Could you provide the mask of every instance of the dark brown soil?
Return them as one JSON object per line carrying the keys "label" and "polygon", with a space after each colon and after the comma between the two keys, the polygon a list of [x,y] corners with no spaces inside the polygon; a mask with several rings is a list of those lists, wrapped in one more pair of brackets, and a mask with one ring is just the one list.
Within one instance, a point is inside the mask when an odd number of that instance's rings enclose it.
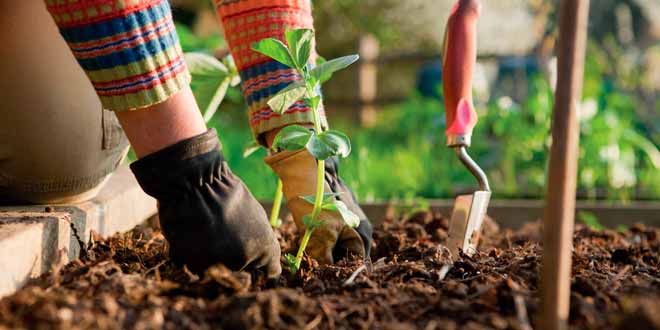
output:
{"label": "dark brown soil", "polygon": [[[363,263],[356,261],[321,267],[305,262],[301,276],[293,279],[286,272],[277,286],[269,288],[258,276],[232,272],[220,265],[210,269],[202,278],[171,265],[166,257],[166,245],[160,233],[144,228],[106,240],[91,240],[85,258],[54,269],[16,293],[0,301],[0,329],[26,328],[31,329],[355,329],[528,329],[534,325],[539,304],[538,291],[541,249],[538,244],[539,228],[535,223],[515,232],[498,230],[489,225],[479,255],[450,262],[448,252],[442,245],[446,238],[447,219],[426,213],[418,213],[404,219],[388,220],[376,228],[371,268],[361,272],[350,285],[344,283]],[[660,329],[660,229],[634,226],[623,232],[597,231],[578,226],[575,236],[570,325],[572,329]],[[286,225],[278,232],[285,251],[293,249],[294,227]]]}

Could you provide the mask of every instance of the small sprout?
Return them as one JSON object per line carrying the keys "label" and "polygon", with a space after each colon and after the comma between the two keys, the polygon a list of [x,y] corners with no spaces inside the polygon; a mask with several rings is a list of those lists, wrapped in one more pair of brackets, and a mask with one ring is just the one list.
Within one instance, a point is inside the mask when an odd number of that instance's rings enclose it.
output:
{"label": "small sprout", "polygon": [[299,268],[299,265],[296,260],[296,256],[287,253],[284,257],[285,257],[285,261],[287,264],[287,266],[290,270],[292,274],[298,273],[297,272]]}
{"label": "small sprout", "polygon": [[298,29],[285,32],[286,46],[282,41],[272,38],[263,39],[252,46],[253,50],[296,70],[301,80],[292,83],[274,96],[268,102],[269,107],[275,112],[281,114],[287,111],[291,106],[302,100],[312,110],[314,127],[313,131],[301,126],[295,125],[286,127],[279,132],[274,141],[273,146],[274,150],[287,150],[294,151],[307,149],[311,155],[317,159],[317,190],[315,195],[302,197],[313,205],[313,212],[303,218],[305,230],[298,252],[294,260],[286,255],[286,259],[292,272],[296,273],[299,268],[305,248],[314,230],[323,224],[319,217],[322,210],[338,213],[348,226],[355,227],[359,224],[359,217],[351,212],[343,202],[336,200],[337,194],[324,194],[325,167],[324,161],[332,156],[346,157],[351,153],[350,139],[343,133],[335,130],[326,130],[322,127],[320,114],[318,109],[322,99],[319,93],[320,86],[331,78],[334,73],[347,67],[359,59],[359,55],[351,55],[329,60],[317,60],[316,67],[309,65],[314,36],[314,31],[310,29]]}

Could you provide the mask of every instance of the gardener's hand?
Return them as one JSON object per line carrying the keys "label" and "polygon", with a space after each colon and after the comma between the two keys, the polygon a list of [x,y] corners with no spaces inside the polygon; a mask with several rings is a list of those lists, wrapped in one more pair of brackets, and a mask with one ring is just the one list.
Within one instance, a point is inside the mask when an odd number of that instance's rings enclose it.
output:
{"label": "gardener's hand", "polygon": [[[338,164],[336,158],[326,159],[325,193],[342,193],[337,198],[344,202],[351,211],[360,217],[360,225],[356,228],[349,227],[337,212],[322,211],[319,217],[324,223],[313,232],[306,253],[322,264],[332,263],[338,259],[352,255],[367,259],[369,255],[372,238],[372,226],[358,205],[353,194],[339,177],[338,170]],[[268,157],[265,162],[273,169],[283,182],[283,191],[287,204],[301,233],[305,230],[302,220],[304,216],[312,213],[313,205],[301,197],[314,195],[316,190],[316,175],[317,161],[307,150],[295,151],[297,152],[284,151]]]}
{"label": "gardener's hand", "polygon": [[220,145],[215,131],[210,129],[207,133],[181,142],[145,157],[132,164],[131,168],[144,191],[158,200],[160,222],[165,236],[170,244],[170,256],[175,263],[187,265],[189,269],[199,273],[215,263],[222,263],[234,270],[246,270],[263,269],[270,278],[277,278],[281,272],[280,259],[280,248],[262,207],[255,199],[240,180],[231,172],[220,151]]}

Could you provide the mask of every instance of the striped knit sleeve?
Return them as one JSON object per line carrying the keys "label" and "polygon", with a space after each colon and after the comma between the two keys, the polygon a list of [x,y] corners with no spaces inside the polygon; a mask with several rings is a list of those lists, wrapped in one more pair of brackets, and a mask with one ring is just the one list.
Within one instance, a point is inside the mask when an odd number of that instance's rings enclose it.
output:
{"label": "striped knit sleeve", "polygon": [[[221,19],[227,42],[240,74],[242,82],[242,91],[248,105],[250,125],[254,134],[258,135],[273,129],[296,123],[308,124],[313,122],[313,116],[310,108],[301,101],[296,103],[282,115],[273,112],[267,105],[267,101],[290,83],[300,79],[299,75],[294,70],[251,50],[252,44],[264,38],[276,38],[284,41],[285,30],[303,28],[313,29],[313,22],[310,0],[214,0],[218,15]],[[322,103],[319,107],[323,124],[327,127],[325,116]],[[317,56],[314,51],[310,61],[314,62]]]}
{"label": "striped knit sleeve", "polygon": [[46,0],[47,7],[78,62],[85,71],[105,108],[117,111],[138,109],[165,101],[186,86],[190,80],[172,19],[170,6],[166,0]]}

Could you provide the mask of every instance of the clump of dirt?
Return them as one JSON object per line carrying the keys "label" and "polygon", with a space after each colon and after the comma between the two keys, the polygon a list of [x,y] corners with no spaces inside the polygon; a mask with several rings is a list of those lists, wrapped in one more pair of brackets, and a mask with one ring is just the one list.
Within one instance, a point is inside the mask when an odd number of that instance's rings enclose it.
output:
{"label": "clump of dirt", "polygon": [[[294,277],[285,272],[277,285],[266,283],[259,275],[231,271],[219,264],[200,276],[172,265],[167,258],[166,243],[160,232],[147,228],[140,228],[107,240],[91,239],[84,259],[57,266],[50,272],[32,281],[17,293],[0,300],[0,329],[26,328],[33,329],[393,329],[529,329],[534,326],[539,303],[538,292],[541,251],[538,241],[540,226],[536,223],[518,231],[499,231],[495,225],[488,224],[479,253],[472,257],[463,255],[455,262],[451,261],[449,252],[443,245],[447,237],[448,220],[440,215],[421,212],[406,217],[386,220],[375,228],[372,262],[366,265],[361,261],[342,261],[334,265],[319,266],[306,258],[300,276]],[[660,329],[660,229],[634,226],[623,232],[609,230],[597,231],[577,226],[574,241],[570,327],[576,329]],[[284,251],[293,251],[295,247],[295,226],[287,223],[277,231]]]}

